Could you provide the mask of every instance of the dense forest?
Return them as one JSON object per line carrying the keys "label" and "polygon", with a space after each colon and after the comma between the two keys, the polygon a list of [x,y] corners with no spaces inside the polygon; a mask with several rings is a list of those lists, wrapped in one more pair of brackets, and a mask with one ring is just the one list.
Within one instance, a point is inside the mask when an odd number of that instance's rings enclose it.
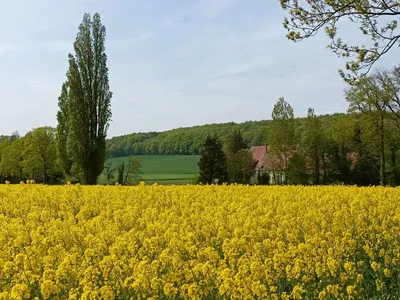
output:
{"label": "dense forest", "polygon": [[[215,134],[220,137],[225,143],[234,129],[241,131],[245,141],[249,146],[264,145],[268,144],[268,124],[272,121],[268,120],[261,121],[250,121],[242,123],[233,123],[235,122],[216,124],[212,124],[183,128],[179,128],[163,132],[135,133],[114,137],[107,141],[107,152],[110,157],[120,157],[132,155],[199,155],[201,151],[202,146],[207,134]],[[338,117],[345,115],[337,113],[338,114],[320,116],[324,126],[328,128],[333,120]],[[299,131],[304,125],[306,118],[296,118]]]}

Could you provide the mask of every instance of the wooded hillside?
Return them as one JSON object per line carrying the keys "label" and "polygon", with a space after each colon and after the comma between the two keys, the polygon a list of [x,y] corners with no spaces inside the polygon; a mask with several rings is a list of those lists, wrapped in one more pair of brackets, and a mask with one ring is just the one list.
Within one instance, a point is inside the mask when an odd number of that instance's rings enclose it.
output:
{"label": "wooded hillside", "polygon": [[[208,133],[214,134],[215,132],[224,142],[234,129],[240,130],[243,134],[244,139],[249,146],[264,145],[268,142],[267,132],[268,128],[269,120],[263,120],[261,121],[250,121],[242,123],[236,123],[232,122],[228,123],[214,124],[175,129],[163,132],[135,133],[111,138],[107,142],[107,150],[109,157],[119,157],[133,155],[196,155],[200,154],[202,144]],[[343,116],[343,114],[328,115],[321,116],[325,127],[329,127],[332,120],[338,116]],[[304,123],[305,118],[297,118],[296,120],[299,131]]]}

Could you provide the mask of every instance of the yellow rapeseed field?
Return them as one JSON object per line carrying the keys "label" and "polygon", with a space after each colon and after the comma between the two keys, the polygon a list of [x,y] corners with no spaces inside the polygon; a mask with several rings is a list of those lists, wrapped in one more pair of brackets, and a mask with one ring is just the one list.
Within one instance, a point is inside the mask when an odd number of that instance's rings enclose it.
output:
{"label": "yellow rapeseed field", "polygon": [[400,189],[390,188],[323,187],[181,186],[99,186],[95,187],[72,185],[54,187],[31,184],[0,185],[0,299],[243,299],[400,299]]}

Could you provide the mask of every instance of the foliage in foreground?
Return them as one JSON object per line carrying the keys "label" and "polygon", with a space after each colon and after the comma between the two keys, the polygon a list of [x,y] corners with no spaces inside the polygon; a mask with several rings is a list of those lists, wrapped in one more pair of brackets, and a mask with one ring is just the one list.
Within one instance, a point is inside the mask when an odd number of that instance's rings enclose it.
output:
{"label": "foliage in foreground", "polygon": [[[284,22],[284,26],[288,31],[287,38],[296,42],[314,36],[320,31],[325,31],[328,37],[331,41],[329,48],[340,57],[352,58],[346,62],[346,70],[339,70],[340,75],[349,83],[361,78],[369,72],[374,64],[383,56],[392,49],[399,45],[400,37],[398,22],[398,17],[400,13],[400,6],[398,1],[394,0],[380,0],[364,1],[360,0],[346,1],[314,0],[299,1],[297,0],[280,0],[282,8],[289,13],[289,17],[285,18]],[[354,29],[360,30],[359,35],[364,37],[363,44],[353,44],[359,39],[344,40],[338,36],[338,31],[341,35],[343,31],[339,30],[341,21],[347,24],[342,28],[346,31],[351,31],[351,25],[354,25]],[[353,33],[352,37],[356,37]]]}
{"label": "foliage in foreground", "polygon": [[397,299],[400,295],[400,200],[398,188],[316,187],[184,186],[177,187],[151,186],[124,187],[54,186],[22,185],[0,185],[0,299],[79,299],[173,298],[178,299],[201,298],[318,299],[358,298],[363,299]]}

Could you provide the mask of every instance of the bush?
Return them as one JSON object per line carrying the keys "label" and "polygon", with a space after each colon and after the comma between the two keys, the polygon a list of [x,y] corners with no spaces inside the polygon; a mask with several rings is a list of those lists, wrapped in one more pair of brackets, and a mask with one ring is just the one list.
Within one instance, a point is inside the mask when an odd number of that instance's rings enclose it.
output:
{"label": "bush", "polygon": [[270,175],[266,172],[260,172],[262,173],[258,173],[257,179],[258,183],[258,185],[269,185],[270,181]]}

